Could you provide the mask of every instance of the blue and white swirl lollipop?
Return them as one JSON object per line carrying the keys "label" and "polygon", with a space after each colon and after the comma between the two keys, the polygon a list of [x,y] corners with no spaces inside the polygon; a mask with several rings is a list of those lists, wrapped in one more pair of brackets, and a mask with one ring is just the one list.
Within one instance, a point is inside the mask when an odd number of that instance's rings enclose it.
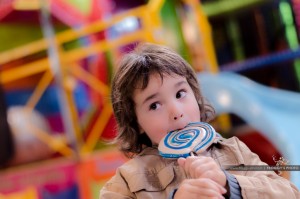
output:
{"label": "blue and white swirl lollipop", "polygon": [[203,152],[210,146],[217,141],[219,137],[212,126],[207,123],[201,122],[189,123],[184,129],[169,132],[160,142],[158,146],[159,153],[162,157],[167,158],[173,158],[186,157],[191,155],[195,153],[198,154]]}

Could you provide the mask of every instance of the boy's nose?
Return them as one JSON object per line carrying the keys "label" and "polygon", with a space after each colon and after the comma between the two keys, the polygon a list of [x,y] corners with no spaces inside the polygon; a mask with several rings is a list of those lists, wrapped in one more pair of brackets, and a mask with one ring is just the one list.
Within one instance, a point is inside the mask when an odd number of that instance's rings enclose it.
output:
{"label": "boy's nose", "polygon": [[170,115],[169,115],[171,120],[177,120],[183,117],[183,113],[182,108],[175,100],[175,102],[169,103],[168,106],[168,110]]}
{"label": "boy's nose", "polygon": [[174,116],[174,120],[176,120],[183,117],[183,114],[178,114],[180,115]]}

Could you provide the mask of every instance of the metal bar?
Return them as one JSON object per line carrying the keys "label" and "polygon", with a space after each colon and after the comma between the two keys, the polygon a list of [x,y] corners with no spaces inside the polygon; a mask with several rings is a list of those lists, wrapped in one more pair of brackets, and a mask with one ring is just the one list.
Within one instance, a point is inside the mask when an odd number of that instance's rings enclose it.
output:
{"label": "metal bar", "polygon": [[51,70],[54,76],[54,80],[57,86],[58,95],[58,99],[61,112],[64,126],[66,135],[72,147],[75,151],[75,155],[78,159],[78,150],[77,141],[75,135],[74,121],[72,121],[72,113],[69,106],[68,97],[64,88],[64,71],[61,66],[60,59],[58,52],[57,44],[56,43],[54,30],[51,23],[50,18],[49,11],[49,7],[46,0],[41,0],[41,22],[43,33],[48,44],[48,48],[47,50],[49,58]]}

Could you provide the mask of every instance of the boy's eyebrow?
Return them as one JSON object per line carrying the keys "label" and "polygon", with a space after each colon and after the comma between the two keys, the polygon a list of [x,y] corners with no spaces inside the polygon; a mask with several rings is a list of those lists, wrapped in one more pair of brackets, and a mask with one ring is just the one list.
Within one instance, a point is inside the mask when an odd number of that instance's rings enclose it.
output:
{"label": "boy's eyebrow", "polygon": [[181,81],[176,83],[175,86],[176,87],[178,87],[182,85],[183,84],[188,84],[188,82],[184,80]]}
{"label": "boy's eyebrow", "polygon": [[[142,104],[144,104],[148,101],[154,98],[159,94],[157,93],[155,93],[149,96],[144,100]],[[175,88],[181,86],[183,84],[188,84],[187,81],[183,81],[185,80],[178,82],[174,85]]]}
{"label": "boy's eyebrow", "polygon": [[155,93],[149,96],[144,100],[142,104],[144,104],[148,101],[154,98],[159,94],[157,93]]}

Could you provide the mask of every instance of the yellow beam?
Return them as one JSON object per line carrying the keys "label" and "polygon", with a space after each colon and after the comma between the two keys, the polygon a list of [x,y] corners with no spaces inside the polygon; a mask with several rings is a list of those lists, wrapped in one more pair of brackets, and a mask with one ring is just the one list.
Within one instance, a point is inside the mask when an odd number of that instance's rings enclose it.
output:
{"label": "yellow beam", "polygon": [[81,37],[87,36],[91,34],[97,33],[106,29],[125,19],[127,17],[133,16],[139,18],[144,14],[146,10],[146,6],[141,6],[136,8],[135,8],[122,13],[116,15],[106,21],[98,21],[86,26],[84,26],[78,29],[71,29],[58,34],[56,38],[59,45],[60,44],[72,41]]}
{"label": "yellow beam", "polygon": [[70,156],[74,155],[74,153],[72,149],[68,147],[66,142],[60,138],[56,138],[45,132],[37,127],[33,125],[30,125],[31,132],[39,139],[42,141],[55,151],[56,151],[65,156]]}
{"label": "yellow beam", "polygon": [[[130,16],[135,16],[140,18],[146,11],[146,6],[141,6],[120,14],[116,15],[107,21],[98,21],[96,22],[78,29],[71,29],[58,34],[55,38],[58,45],[61,45],[67,42],[70,42],[79,38],[102,31]],[[48,45],[45,39],[39,40],[14,49],[0,53],[0,64],[2,64],[34,54],[47,49]]]}
{"label": "yellow beam", "polygon": [[215,53],[214,44],[213,44],[211,27],[208,20],[207,16],[205,15],[203,11],[200,3],[196,0],[185,0],[186,3],[190,6],[193,11],[197,23],[198,31],[200,35],[202,42],[203,48],[205,48],[204,52],[206,52],[206,56],[208,64],[209,70],[210,71],[215,73],[218,72],[218,68],[217,59]]}
{"label": "yellow beam", "polygon": [[[109,41],[100,41],[86,47],[83,47],[65,52],[64,57],[66,63],[74,62],[95,54],[106,51],[112,48],[130,43],[136,41],[141,40],[145,40],[145,33],[142,31],[136,31],[138,32],[130,33],[117,39]],[[42,72],[49,69],[49,62],[48,58],[45,58],[19,67],[1,71],[0,76],[0,82],[3,84],[23,78]]]}
{"label": "yellow beam", "polygon": [[147,5],[148,11],[153,12],[155,12],[159,14],[160,11],[165,1],[166,0],[150,0],[148,4]]}
{"label": "yellow beam", "polygon": [[145,34],[145,40],[149,42],[155,42],[154,33],[151,31],[154,30],[156,28],[155,25],[152,20],[153,20],[154,15],[148,13],[144,13],[144,15],[142,19],[142,21],[145,31],[144,30]]}
{"label": "yellow beam", "polygon": [[44,50],[48,47],[47,44],[46,40],[42,39],[43,40],[38,40],[22,46],[21,47],[17,47],[11,50],[5,51],[1,53],[0,54],[0,65],[8,62],[22,58],[33,54]]}
{"label": "yellow beam", "polygon": [[49,69],[49,63],[48,58],[45,58],[31,63],[18,67],[2,71],[1,70],[0,77],[0,82],[1,84],[5,84],[19,79],[24,78],[31,75],[43,72]]}
{"label": "yellow beam", "polygon": [[40,9],[41,5],[40,6],[41,1],[39,0],[14,0],[12,5],[13,7],[13,9],[18,10],[36,10]]}
{"label": "yellow beam", "polygon": [[[56,137],[54,137],[48,133],[36,126],[31,123],[28,123],[28,127],[30,130],[29,132],[40,140],[46,144],[55,151],[59,152],[60,153],[65,156],[70,156],[74,154],[72,149],[71,149],[68,147],[66,142],[60,138]],[[32,113],[30,109],[28,109],[27,113],[29,117],[31,113]]]}
{"label": "yellow beam", "polygon": [[30,98],[27,102],[26,107],[31,108],[29,109],[33,110],[36,104],[37,104],[41,97],[44,92],[48,86],[51,82],[53,78],[53,76],[50,70],[47,70],[37,85],[33,93]]}
{"label": "yellow beam", "polygon": [[94,55],[100,52],[104,52],[109,50],[110,49],[120,46],[137,41],[144,40],[145,40],[145,32],[140,30],[133,33],[130,33],[116,39],[112,40],[105,40],[97,42],[96,42],[89,46],[83,47],[65,52],[64,56],[66,60],[66,61],[71,62],[77,61],[92,55]]}
{"label": "yellow beam", "polygon": [[74,91],[74,89],[72,85],[68,84],[69,81],[67,79],[72,77],[65,76],[64,79],[64,83],[63,88],[66,95],[67,104],[68,104],[70,112],[70,116],[72,121],[72,123],[74,130],[76,141],[77,149],[83,144],[83,140],[82,136],[81,131],[79,120],[78,112],[76,107],[75,100],[73,95]]}
{"label": "yellow beam", "polygon": [[107,124],[109,120],[112,115],[112,108],[110,103],[108,102],[105,104],[104,105],[100,115],[97,119],[95,124],[92,129],[92,130],[89,135],[84,146],[82,148],[81,152],[84,153],[90,152],[93,150],[97,143]]}
{"label": "yellow beam", "polygon": [[75,66],[71,68],[70,67],[70,72],[74,74],[73,75],[84,82],[92,88],[98,92],[103,96],[108,96],[109,94],[109,87],[98,79],[93,75],[81,68],[81,66]]}

